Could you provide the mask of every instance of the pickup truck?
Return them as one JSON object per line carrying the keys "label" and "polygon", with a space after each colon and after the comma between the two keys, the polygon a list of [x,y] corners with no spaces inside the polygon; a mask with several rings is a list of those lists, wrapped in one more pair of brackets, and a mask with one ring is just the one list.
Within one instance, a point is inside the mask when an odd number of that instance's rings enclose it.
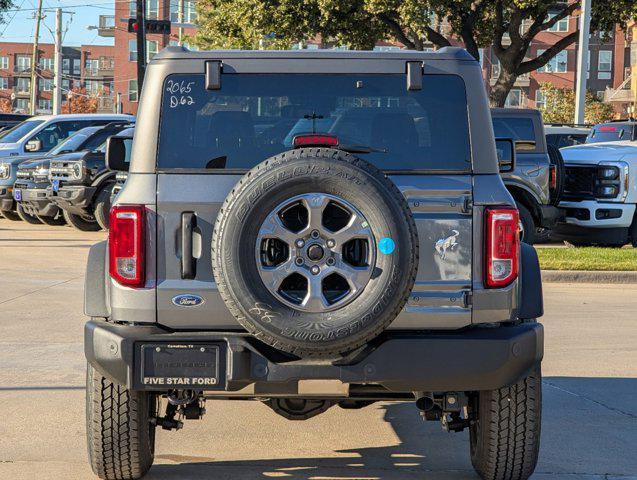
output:
{"label": "pickup truck", "polygon": [[551,229],[563,213],[557,208],[563,183],[563,171],[561,155],[556,147],[548,145],[540,112],[534,109],[500,108],[492,108],[491,113],[495,138],[513,138],[516,146],[516,159],[514,171],[502,174],[504,184],[515,200],[520,216],[522,241],[529,244],[544,242],[549,239]]}
{"label": "pickup truck", "polygon": [[635,214],[637,201],[637,140],[592,143],[564,148],[560,151],[564,157],[566,177],[563,196],[560,205],[565,211],[565,221],[557,225],[553,233],[553,238],[565,240],[577,245],[621,246],[629,242],[637,248],[637,222]]}

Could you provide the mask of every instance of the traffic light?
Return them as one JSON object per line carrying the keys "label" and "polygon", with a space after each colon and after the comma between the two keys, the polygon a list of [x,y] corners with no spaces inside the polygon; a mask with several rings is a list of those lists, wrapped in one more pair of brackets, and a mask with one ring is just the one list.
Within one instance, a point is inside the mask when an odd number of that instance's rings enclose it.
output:
{"label": "traffic light", "polygon": [[[147,34],[156,34],[169,35],[171,31],[171,22],[168,20],[145,20],[145,29]],[[134,18],[128,18],[128,32],[133,33],[137,33],[139,26],[137,20]]]}

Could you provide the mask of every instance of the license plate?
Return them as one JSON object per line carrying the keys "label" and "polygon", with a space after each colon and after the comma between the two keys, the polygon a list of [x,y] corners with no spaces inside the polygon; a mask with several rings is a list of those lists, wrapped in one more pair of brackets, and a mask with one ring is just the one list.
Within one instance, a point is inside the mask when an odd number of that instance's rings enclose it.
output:
{"label": "license plate", "polygon": [[22,193],[20,189],[14,189],[13,193],[14,197],[15,200],[20,201],[21,201],[22,197]]}
{"label": "license plate", "polygon": [[58,192],[59,188],[59,179],[52,179],[52,188],[53,192]]}
{"label": "license plate", "polygon": [[143,386],[150,388],[155,387],[161,389],[167,388],[188,389],[214,389],[223,388],[225,377],[224,367],[225,363],[221,355],[223,346],[219,344],[214,345],[206,344],[142,344],[141,349],[141,375],[140,380]]}

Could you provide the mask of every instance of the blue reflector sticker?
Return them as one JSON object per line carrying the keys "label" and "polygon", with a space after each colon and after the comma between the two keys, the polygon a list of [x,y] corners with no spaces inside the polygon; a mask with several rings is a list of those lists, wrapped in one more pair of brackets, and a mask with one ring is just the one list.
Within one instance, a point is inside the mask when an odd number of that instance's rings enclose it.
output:
{"label": "blue reflector sticker", "polygon": [[390,238],[386,237],[380,240],[378,245],[379,249],[382,254],[388,255],[394,252],[396,246],[394,241]]}

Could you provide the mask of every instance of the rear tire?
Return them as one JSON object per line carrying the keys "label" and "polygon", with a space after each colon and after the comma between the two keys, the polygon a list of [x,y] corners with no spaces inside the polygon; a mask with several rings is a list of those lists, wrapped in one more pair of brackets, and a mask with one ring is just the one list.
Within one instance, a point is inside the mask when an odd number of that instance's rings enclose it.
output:
{"label": "rear tire", "polygon": [[86,424],[88,455],[93,472],[103,480],[124,480],[141,478],[147,473],[154,461],[155,425],[150,424],[150,418],[155,416],[157,396],[144,392],[130,391],[123,386],[110,381],[94,369],[91,365],[87,363],[86,408]]}
{"label": "rear tire", "polygon": [[474,407],[477,417],[470,429],[470,444],[471,460],[475,470],[484,480],[526,480],[532,475],[537,463],[540,441],[541,411],[541,370],[539,365],[525,378],[511,386],[493,390],[479,392]]}
{"label": "rear tire", "polygon": [[60,213],[58,213],[54,216],[37,216],[38,219],[44,224],[51,226],[61,226],[66,224],[66,220],[65,220],[63,215],[60,211]]}
{"label": "rear tire", "polygon": [[81,231],[97,231],[101,230],[100,225],[94,220],[90,220],[75,214],[70,213],[66,211],[63,211],[63,216],[67,223],[77,229]]}
{"label": "rear tire", "polygon": [[532,245],[537,242],[537,237],[536,233],[537,227],[533,218],[530,212],[522,203],[516,202],[519,213],[522,230],[521,241],[526,243]]}
{"label": "rear tire", "polygon": [[114,184],[110,183],[103,187],[96,197],[94,212],[94,216],[97,222],[103,230],[108,230],[109,226],[109,215],[111,204],[111,195]]}
{"label": "rear tire", "polygon": [[17,212],[12,211],[8,210],[5,210],[1,211],[3,217],[11,221],[20,221],[21,219],[17,213]]}
{"label": "rear tire", "polygon": [[28,223],[33,225],[42,224],[41,220],[37,217],[29,214],[25,212],[22,206],[18,203],[16,208],[17,214],[19,218]]}

